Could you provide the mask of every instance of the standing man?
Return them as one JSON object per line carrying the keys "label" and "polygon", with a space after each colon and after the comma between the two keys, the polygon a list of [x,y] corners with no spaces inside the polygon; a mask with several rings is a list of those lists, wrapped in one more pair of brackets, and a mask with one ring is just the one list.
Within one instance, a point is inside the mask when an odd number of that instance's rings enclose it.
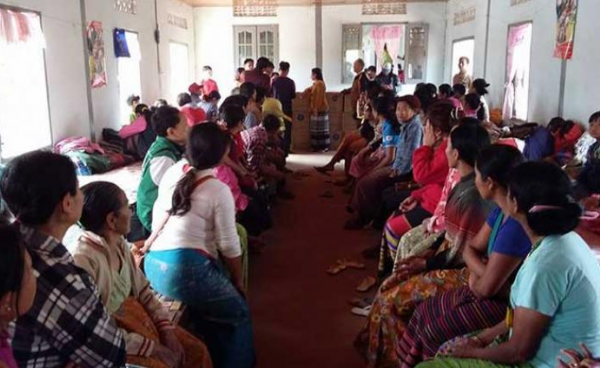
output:
{"label": "standing man", "polygon": [[261,57],[257,60],[255,69],[250,70],[246,70],[241,76],[241,81],[253,84],[256,87],[260,87],[264,89],[268,93],[270,93],[270,78],[265,72],[269,66],[270,62],[267,58]]}
{"label": "standing man", "polygon": [[385,89],[393,91],[395,96],[398,92],[399,86],[400,86],[398,77],[393,71],[393,65],[390,63],[385,63],[380,74],[376,78],[377,82],[379,82],[381,86]]}
{"label": "standing man", "polygon": [[364,70],[365,64],[363,60],[359,58],[354,62],[353,66],[353,70],[356,75],[354,78],[351,88],[342,92],[347,93],[349,92],[353,114],[354,117],[357,118],[357,104],[360,98],[360,94],[366,91],[369,80]]}
{"label": "standing man", "polygon": [[[296,96],[296,89],[295,82],[288,77],[289,73],[290,65],[288,62],[282,61],[279,65],[279,77],[273,81],[271,91],[272,96],[280,101],[282,105],[282,109],[285,115],[289,117],[293,117],[292,105],[292,101]],[[285,123],[285,130],[283,142],[283,147],[286,154],[290,153],[292,138],[292,123],[286,119],[284,119]]]}
{"label": "standing man", "polygon": [[466,90],[470,90],[472,83],[472,78],[468,71],[469,67],[470,61],[468,57],[463,56],[459,58],[459,72],[453,78],[453,85],[460,84],[465,86]]}
{"label": "standing man", "polygon": [[212,78],[213,72],[211,67],[207,65],[203,67],[203,79],[201,83],[202,89],[202,96],[208,96],[213,92],[217,92],[219,91],[217,83]]}

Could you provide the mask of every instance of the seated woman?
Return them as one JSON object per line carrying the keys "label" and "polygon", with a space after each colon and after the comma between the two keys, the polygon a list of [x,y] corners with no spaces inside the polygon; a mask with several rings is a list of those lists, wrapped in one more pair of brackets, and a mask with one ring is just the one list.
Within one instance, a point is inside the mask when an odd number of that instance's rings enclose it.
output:
{"label": "seated woman", "polygon": [[129,364],[140,365],[146,367],[212,367],[209,353],[203,343],[181,328],[176,328],[171,322],[168,312],[162,305],[143,273],[136,265],[131,250],[131,245],[124,239],[130,229],[131,211],[125,194],[117,185],[107,182],[94,182],[83,187],[84,205],[80,222],[85,231],[78,241],[73,253],[74,262],[90,274],[98,287],[102,301],[119,326],[126,331],[125,338]]}
{"label": "seated woman", "polygon": [[566,174],[556,165],[545,162],[527,162],[512,170],[508,178],[509,214],[520,223],[533,244],[532,250],[519,270],[510,292],[510,307],[505,321],[470,338],[460,338],[447,349],[443,348],[448,357],[441,357],[421,364],[417,367],[539,367],[548,368],[555,367],[561,349],[577,349],[580,343],[587,345],[591,354],[598,356],[600,352],[600,270],[597,259],[583,239],[573,231],[578,225],[581,212],[579,205],[573,201],[571,184]]}
{"label": "seated woman", "polygon": [[[353,160],[350,173],[357,180],[356,185],[351,201],[351,206],[355,213],[346,223],[345,229],[351,230],[360,229],[373,220],[378,206],[376,188],[371,184],[389,181],[393,163],[395,159],[400,127],[395,114],[396,106],[395,99],[387,97],[380,97],[375,100],[374,106],[374,116],[382,127],[381,154],[372,157],[373,149],[370,145],[360,151]],[[379,192],[387,186],[386,184]]]}
{"label": "seated woman", "polygon": [[155,290],[162,294],[186,304],[190,308],[199,333],[203,334],[215,366],[221,368],[253,368],[255,359],[251,318],[244,296],[241,256],[242,252],[235,222],[235,204],[230,189],[212,176],[213,169],[223,162],[230,140],[229,135],[212,122],[193,127],[191,131],[186,156],[188,161],[183,160],[171,168],[165,175],[159,189],[159,196],[154,208],[153,233],[148,243],[150,250],[145,259],[145,268],[147,276]]}
{"label": "seated woman", "polygon": [[490,145],[489,137],[486,131],[478,125],[467,124],[459,126],[453,130],[447,146],[446,153],[449,165],[460,172],[461,180],[452,191],[449,196],[446,208],[446,240],[436,242],[430,251],[402,261],[395,272],[383,283],[372,306],[366,326],[357,339],[358,347],[364,350],[369,366],[401,366],[397,348],[405,329],[405,325],[415,307],[427,298],[443,292],[467,285],[468,271],[460,266],[464,265],[460,256],[465,244],[472,239],[482,226],[491,209],[490,205],[480,197],[475,185],[474,163],[479,152]]}
{"label": "seated woman", "polygon": [[560,117],[554,117],[548,124],[548,130],[554,138],[554,158],[559,165],[566,165],[573,159],[574,155],[575,146],[580,137],[583,135],[583,129],[577,124],[570,120],[565,120]]}
{"label": "seated woman", "polygon": [[368,143],[374,139],[375,135],[374,125],[376,125],[372,111],[372,107],[369,103],[364,106],[364,115],[360,127],[356,130],[345,135],[335,154],[327,164],[314,169],[322,173],[325,173],[333,171],[336,164],[344,159],[344,171],[347,177],[349,176],[350,166],[353,157],[366,147]]}
{"label": "seated woman", "polygon": [[416,309],[400,342],[398,349],[403,367],[412,367],[421,361],[433,357],[443,343],[455,337],[493,326],[504,319],[512,278],[520,265],[531,249],[531,242],[519,223],[508,215],[507,182],[508,172],[514,167],[523,162],[523,156],[517,148],[499,145],[494,145],[480,152],[476,165],[476,185],[481,197],[486,200],[493,200],[498,207],[490,215],[487,221],[474,239],[467,244],[463,253],[463,258],[469,269],[470,274],[469,285],[461,288],[439,294],[426,300]]}
{"label": "seated woman", "polygon": [[414,181],[421,187],[411,192],[405,192],[404,200],[398,198],[401,203],[398,209],[390,217],[384,227],[384,234],[388,247],[394,252],[401,237],[411,229],[419,225],[426,219],[431,217],[440,199],[449,169],[446,154],[448,135],[454,122],[452,115],[454,109],[450,103],[440,102],[431,107],[427,117],[423,141],[423,145],[413,153],[413,173]]}
{"label": "seated woman", "polygon": [[581,198],[600,193],[600,110],[590,116],[589,123],[588,133],[595,141],[588,149],[582,171],[579,174],[577,178],[576,191],[576,197]]}
{"label": "seated woman", "polygon": [[13,354],[6,328],[20,316],[26,313],[32,307],[36,293],[36,277],[33,270],[31,258],[22,243],[21,236],[17,227],[5,224],[3,220],[0,229],[0,246],[2,250],[2,257],[0,257],[0,368],[17,368],[18,366]]}

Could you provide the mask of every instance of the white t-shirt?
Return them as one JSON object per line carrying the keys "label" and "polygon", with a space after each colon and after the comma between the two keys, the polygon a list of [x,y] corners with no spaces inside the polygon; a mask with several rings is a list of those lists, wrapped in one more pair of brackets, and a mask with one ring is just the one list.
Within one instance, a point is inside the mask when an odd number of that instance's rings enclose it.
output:
{"label": "white t-shirt", "polygon": [[[235,217],[235,203],[229,187],[217,179],[208,179],[195,189],[191,197],[191,210],[182,216],[171,216],[150,249],[154,251],[181,249],[200,249],[218,259],[219,251],[224,257],[234,258],[242,255]],[[184,166],[189,163],[185,160],[181,160],[166,172],[160,184],[158,197],[153,210],[153,228],[158,228],[165,215],[172,207],[172,198],[177,184],[184,175]],[[199,178],[212,175],[212,170],[205,170],[198,173]]]}

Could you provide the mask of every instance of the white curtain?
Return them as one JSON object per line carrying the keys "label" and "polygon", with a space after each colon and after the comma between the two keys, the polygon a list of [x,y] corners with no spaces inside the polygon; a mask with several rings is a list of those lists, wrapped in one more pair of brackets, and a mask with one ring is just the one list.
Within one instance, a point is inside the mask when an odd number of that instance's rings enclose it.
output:
{"label": "white curtain", "polygon": [[39,15],[34,13],[13,11],[6,9],[0,9],[0,43],[13,44],[26,42],[29,43],[35,43],[41,47],[45,46]]}
{"label": "white curtain", "polygon": [[527,120],[529,72],[531,39],[531,23],[527,23],[519,26],[514,26],[509,29],[507,58],[506,63],[506,79],[503,108],[503,118],[506,120],[513,118]]}
{"label": "white curtain", "polygon": [[403,31],[403,25],[383,25],[381,26],[373,26],[371,30],[371,36],[374,42],[375,50],[377,58],[377,65],[378,71],[381,70],[384,47],[387,43],[387,48],[390,55],[394,61],[395,66],[400,48],[400,44]]}

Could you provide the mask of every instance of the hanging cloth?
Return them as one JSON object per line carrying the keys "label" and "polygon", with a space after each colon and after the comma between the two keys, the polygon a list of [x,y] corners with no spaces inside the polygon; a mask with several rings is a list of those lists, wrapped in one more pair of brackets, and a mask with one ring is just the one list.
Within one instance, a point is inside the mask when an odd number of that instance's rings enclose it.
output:
{"label": "hanging cloth", "polygon": [[131,57],[124,29],[115,28],[113,32],[115,57],[116,56],[117,58],[122,57],[127,57],[127,58]]}

